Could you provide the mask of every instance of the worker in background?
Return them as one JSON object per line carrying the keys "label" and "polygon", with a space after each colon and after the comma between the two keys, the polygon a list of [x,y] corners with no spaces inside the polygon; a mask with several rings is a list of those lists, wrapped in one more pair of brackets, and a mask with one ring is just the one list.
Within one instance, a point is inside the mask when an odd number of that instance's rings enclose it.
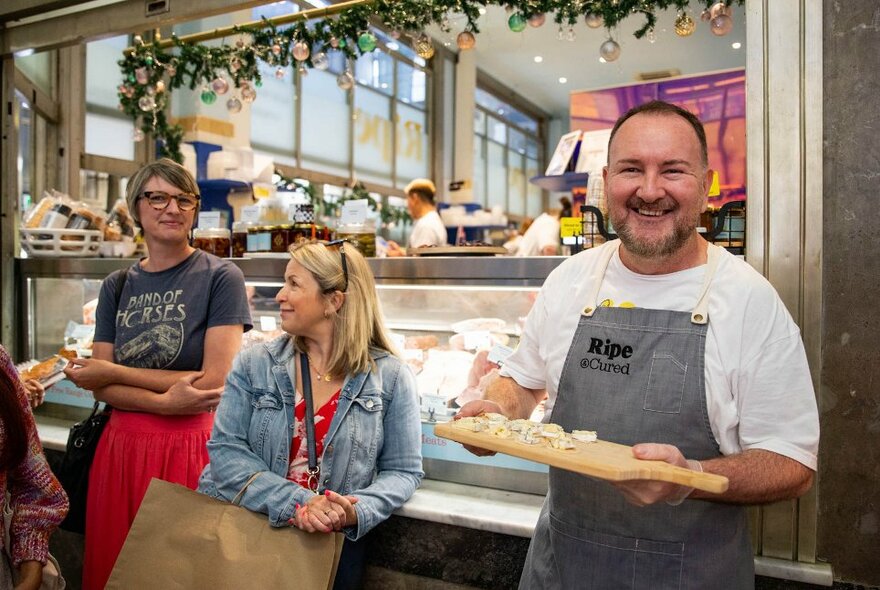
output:
{"label": "worker in background", "polygon": [[[409,248],[416,248],[447,245],[447,234],[446,229],[437,211],[434,198],[436,191],[435,184],[431,180],[419,178],[409,183],[405,189],[408,209],[414,220],[414,224],[407,244]],[[389,241],[387,255],[393,257],[406,256],[406,251],[393,241]]]}

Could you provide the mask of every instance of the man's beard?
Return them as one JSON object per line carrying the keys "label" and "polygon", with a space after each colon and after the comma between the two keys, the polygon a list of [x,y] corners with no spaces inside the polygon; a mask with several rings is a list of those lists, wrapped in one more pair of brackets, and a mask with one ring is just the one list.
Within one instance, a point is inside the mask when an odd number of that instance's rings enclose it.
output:
{"label": "man's beard", "polygon": [[[679,217],[675,223],[671,234],[663,236],[657,239],[649,240],[639,237],[626,220],[626,214],[619,219],[615,214],[610,215],[612,225],[625,248],[634,255],[643,258],[667,257],[677,252],[692,238],[696,230],[698,218]],[[644,202],[640,201],[634,206],[638,208]],[[653,208],[657,208],[658,204],[653,204]],[[627,209],[631,208],[628,203]]]}

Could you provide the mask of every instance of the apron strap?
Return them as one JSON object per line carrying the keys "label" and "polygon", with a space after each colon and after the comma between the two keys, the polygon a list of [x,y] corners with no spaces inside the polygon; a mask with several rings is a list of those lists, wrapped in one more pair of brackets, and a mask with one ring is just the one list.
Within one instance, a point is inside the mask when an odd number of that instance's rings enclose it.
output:
{"label": "apron strap", "polygon": [[618,250],[620,245],[620,240],[614,240],[601,252],[598,266],[594,275],[590,278],[592,282],[587,299],[587,305],[582,311],[582,315],[591,318],[597,306],[599,293],[606,271],[611,259]]}
{"label": "apron strap", "polygon": [[707,247],[707,264],[703,284],[700,291],[697,302],[692,312],[691,317],[692,323],[702,325],[708,323],[708,307],[709,299],[708,294],[710,285],[717,269],[720,259],[720,247],[708,242]]}

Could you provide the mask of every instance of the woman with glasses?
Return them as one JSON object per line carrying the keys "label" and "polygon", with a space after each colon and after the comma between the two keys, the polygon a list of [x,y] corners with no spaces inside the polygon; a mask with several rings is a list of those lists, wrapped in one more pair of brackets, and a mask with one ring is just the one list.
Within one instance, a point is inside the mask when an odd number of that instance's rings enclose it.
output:
{"label": "woman with glasses", "polygon": [[[277,295],[284,334],[273,341],[248,348],[237,357],[229,375],[208,446],[210,463],[200,478],[199,491],[230,502],[255,474],[259,474],[246,489],[240,505],[267,515],[271,527],[295,526],[314,534],[342,531],[346,538],[334,587],[358,588],[364,563],[365,535],[411,497],[421,478],[421,433],[416,381],[410,369],[395,353],[384,326],[372,275],[363,256],[351,244],[304,242],[291,247],[283,285]],[[313,415],[313,434],[309,432],[307,415]],[[303,398],[311,391],[311,404]]]}
{"label": "woman with glasses", "polygon": [[97,448],[90,475],[86,517],[83,587],[88,589],[104,587],[150,481],[154,477],[195,488],[208,458],[206,447],[225,377],[241,345],[242,333],[252,327],[243,274],[234,264],[192,247],[188,240],[199,209],[198,186],[187,170],[171,160],[163,159],[140,168],[128,181],[126,198],[132,217],[141,229],[149,256],[105,278],[99,297],[92,358],[74,360],[64,372],[76,385],[93,391],[95,399],[114,408]]}

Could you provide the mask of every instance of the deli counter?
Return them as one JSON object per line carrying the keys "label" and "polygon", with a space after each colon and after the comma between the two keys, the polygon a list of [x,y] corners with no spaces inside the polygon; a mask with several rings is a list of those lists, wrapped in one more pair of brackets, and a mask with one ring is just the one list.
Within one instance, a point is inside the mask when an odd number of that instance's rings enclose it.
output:
{"label": "deli counter", "polygon": [[[503,455],[477,459],[458,444],[435,436],[432,424],[450,419],[460,405],[480,395],[477,353],[497,346],[515,348],[525,319],[546,276],[564,259],[560,257],[523,258],[505,257],[428,257],[369,259],[386,322],[399,349],[416,374],[421,401],[423,458],[427,478],[532,494],[544,494],[547,486],[547,466]],[[16,309],[20,310],[16,325],[18,360],[47,358],[64,345],[73,346],[89,332],[102,279],[116,269],[133,264],[136,259],[84,258],[16,258],[18,280]],[[279,335],[278,305],[275,300],[289,256],[282,255],[268,257],[231,259],[245,274],[254,328],[245,335],[244,347]],[[52,418],[80,419],[92,405],[91,395],[64,379],[47,390],[46,404],[36,412]]]}

